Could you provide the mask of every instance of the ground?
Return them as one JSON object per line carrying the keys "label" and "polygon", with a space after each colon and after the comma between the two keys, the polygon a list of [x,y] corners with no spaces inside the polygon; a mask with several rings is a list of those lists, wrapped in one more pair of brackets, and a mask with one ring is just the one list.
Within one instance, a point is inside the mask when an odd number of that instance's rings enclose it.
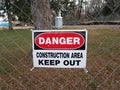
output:
{"label": "ground", "polygon": [[84,73],[82,69],[61,69],[41,68],[36,68],[31,71],[30,70],[32,67],[32,51],[31,30],[28,29],[24,30],[26,29],[21,30],[21,29],[12,31],[2,30],[0,32],[0,63],[0,89],[3,90],[10,90],[8,89],[17,90],[119,90],[120,88],[120,26],[116,25],[106,25],[108,26],[100,25],[92,25],[88,26],[82,25],[84,26],[64,26],[63,30],[64,29],[85,29],[85,27],[88,31],[88,43],[87,64],[87,68],[89,72],[88,73]]}

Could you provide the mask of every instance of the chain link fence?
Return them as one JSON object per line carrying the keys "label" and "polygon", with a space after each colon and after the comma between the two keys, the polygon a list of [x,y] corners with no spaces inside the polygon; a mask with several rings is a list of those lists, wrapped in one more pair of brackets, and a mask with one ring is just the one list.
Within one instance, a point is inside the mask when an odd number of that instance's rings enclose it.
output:
{"label": "chain link fence", "polygon": [[[86,0],[86,3],[83,4],[83,7],[81,11],[81,17],[79,22],[77,18],[76,17],[78,16],[72,18],[72,20],[70,20],[71,14],[67,16],[64,17],[66,21],[63,22],[69,26],[64,26],[63,29],[82,29],[86,28],[88,31],[88,40],[87,63],[87,68],[89,72],[87,73],[83,73],[85,72],[81,69],[62,69],[56,68],[58,69],[48,68],[36,68],[31,71],[29,70],[31,69],[33,65],[32,56],[32,33],[30,29],[34,27],[32,18],[31,14],[26,12],[26,6],[28,9],[31,5],[29,1],[30,0],[23,0],[24,2],[21,1],[22,5],[18,7],[19,3],[14,4],[10,3],[19,11],[16,12],[19,12],[18,17],[20,14],[21,23],[20,21],[14,22],[14,30],[10,31],[5,29],[7,28],[5,27],[0,27],[1,28],[0,33],[0,90],[120,90],[120,25],[119,27],[120,19],[119,13],[120,11],[120,1],[118,0]],[[66,23],[68,22],[72,22],[73,23]]]}

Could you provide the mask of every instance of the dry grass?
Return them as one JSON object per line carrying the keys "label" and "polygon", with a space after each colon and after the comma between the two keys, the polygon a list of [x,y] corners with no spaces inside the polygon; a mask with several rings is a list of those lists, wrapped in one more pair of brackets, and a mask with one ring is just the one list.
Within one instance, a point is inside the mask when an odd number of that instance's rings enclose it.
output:
{"label": "dry grass", "polygon": [[[60,69],[40,68],[36,68],[32,71],[29,70],[32,68],[32,56],[31,47],[32,49],[31,40],[31,32],[30,30],[26,30],[4,31],[0,31],[0,90],[119,90],[120,88],[120,30],[119,25],[117,28],[116,26],[111,28],[111,27],[107,28],[103,26],[100,29],[96,27],[95,29],[93,25],[92,27],[86,26],[88,30],[89,34],[88,37],[88,51],[87,62],[87,66],[89,73],[84,73],[82,69]],[[86,27],[83,27],[76,26],[74,27],[66,26],[64,29],[82,29]]]}

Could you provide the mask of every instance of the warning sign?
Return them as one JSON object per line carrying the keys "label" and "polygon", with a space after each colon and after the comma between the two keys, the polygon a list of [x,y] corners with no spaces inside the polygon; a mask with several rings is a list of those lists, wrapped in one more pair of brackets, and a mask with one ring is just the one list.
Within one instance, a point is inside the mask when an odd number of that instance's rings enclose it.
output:
{"label": "warning sign", "polygon": [[57,68],[86,68],[86,63],[87,45],[87,30],[69,30],[71,31],[65,30],[35,30],[33,31],[32,32],[32,36],[33,54],[33,66],[36,67],[40,67]]}

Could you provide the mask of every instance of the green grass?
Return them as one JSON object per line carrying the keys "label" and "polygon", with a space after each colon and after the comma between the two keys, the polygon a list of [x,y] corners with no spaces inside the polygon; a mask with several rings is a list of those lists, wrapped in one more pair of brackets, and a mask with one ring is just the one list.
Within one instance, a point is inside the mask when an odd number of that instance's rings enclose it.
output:
{"label": "green grass", "polygon": [[0,73],[2,73],[3,72],[4,74],[3,70],[4,68],[6,71],[6,72],[10,72],[14,70],[14,67],[11,65],[17,64],[19,63],[15,60],[18,60],[26,55],[27,55],[27,54],[30,50],[32,47],[31,42],[32,44],[31,39],[31,31],[29,30],[12,30],[14,31],[1,30],[0,33],[0,43],[1,41],[0,46],[0,63],[1,61],[0,65],[3,69],[1,69],[0,67]]}
{"label": "green grass", "polygon": [[[113,28],[107,29],[103,27],[104,28],[99,29],[95,28],[88,28],[88,51],[87,66],[89,73],[87,74],[82,73],[84,72],[78,71],[81,69],[40,69],[34,70],[34,72],[29,71],[32,66],[32,51],[31,53],[32,47],[32,32],[29,30],[12,30],[14,31],[2,30],[0,32],[0,77],[2,77],[6,82],[9,86],[19,88],[23,87],[25,84],[26,88],[30,89],[35,86],[42,87],[42,89],[48,89],[47,83],[52,88],[59,88],[59,85],[67,86],[63,88],[68,89],[72,86],[76,86],[77,90],[81,89],[82,90],[86,87],[87,90],[95,90],[99,84],[101,84],[108,76],[112,73],[112,76],[109,78],[108,82],[104,83],[104,86],[101,88],[107,89],[113,84],[118,80],[118,75],[120,74],[120,70],[119,67],[115,73],[112,71],[120,65],[119,59],[120,55],[120,29],[118,28]],[[62,29],[81,29],[81,27],[67,27],[67,26]],[[17,84],[14,79],[11,80],[11,76],[16,79],[18,80]],[[45,86],[42,85],[40,80],[44,80]],[[55,78],[55,82],[50,81],[54,78]],[[59,84],[54,86],[54,84],[58,83],[59,81]],[[12,82],[15,81],[14,84],[10,84]],[[6,80],[10,80],[8,83]],[[2,86],[3,89],[6,86]],[[2,82],[0,81],[0,83],[4,83]],[[48,75],[50,76],[45,76]]]}
{"label": "green grass", "polygon": [[93,89],[91,90],[96,90],[97,86],[97,82],[95,80],[91,81],[92,82],[88,85]]}

